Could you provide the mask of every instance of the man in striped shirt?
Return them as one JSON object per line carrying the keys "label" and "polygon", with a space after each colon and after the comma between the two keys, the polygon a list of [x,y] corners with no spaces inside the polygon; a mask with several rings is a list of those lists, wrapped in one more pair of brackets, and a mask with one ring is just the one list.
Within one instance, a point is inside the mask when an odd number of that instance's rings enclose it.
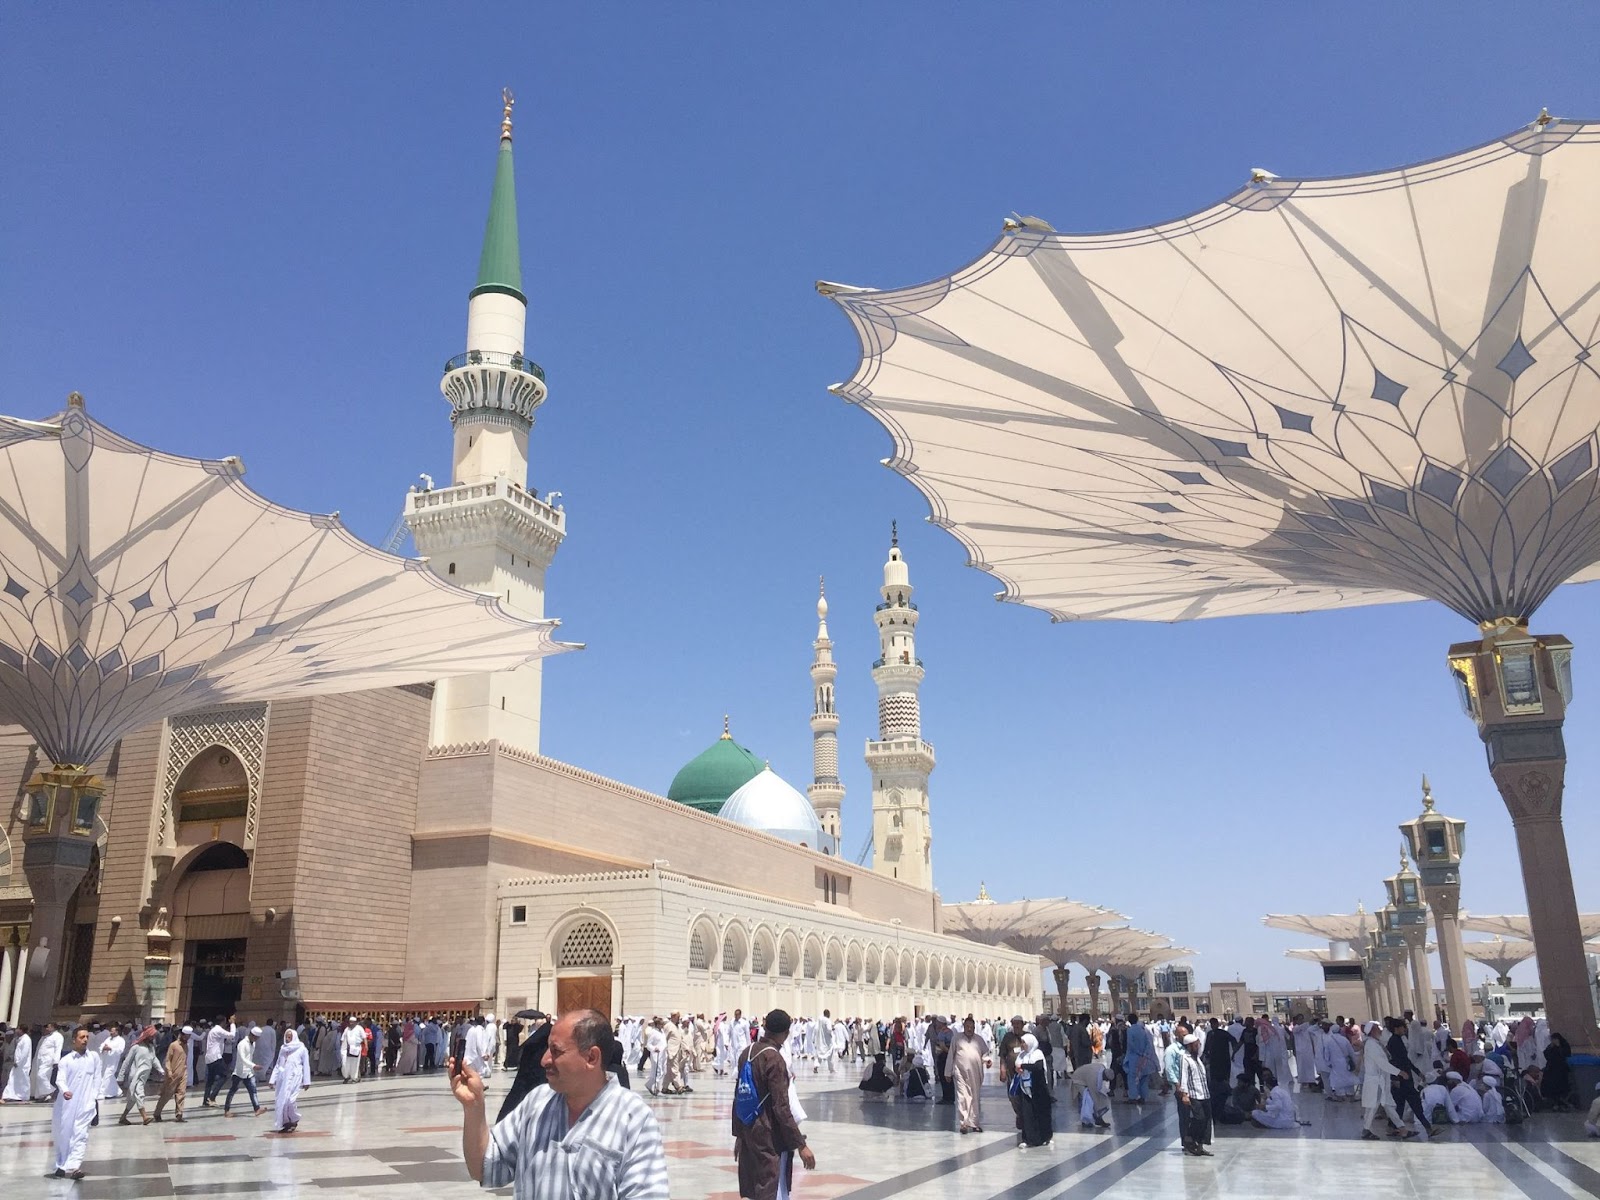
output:
{"label": "man in striped shirt", "polygon": [[487,1120],[483,1080],[471,1067],[451,1059],[448,1064],[453,1093],[464,1108],[463,1152],[469,1175],[487,1188],[514,1185],[513,1200],[669,1200],[669,1188],[662,1137],[653,1113],[645,1102],[606,1072],[604,1062],[613,1036],[608,1022],[598,1011],[586,1009],[563,1014],[552,1027],[544,1060],[547,1083],[533,1089],[515,1109],[491,1128]]}

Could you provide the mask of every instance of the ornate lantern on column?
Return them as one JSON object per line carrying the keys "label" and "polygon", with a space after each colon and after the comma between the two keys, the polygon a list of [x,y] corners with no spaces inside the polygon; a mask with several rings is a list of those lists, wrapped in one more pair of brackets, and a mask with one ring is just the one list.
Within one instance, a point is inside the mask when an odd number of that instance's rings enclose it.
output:
{"label": "ornate lantern on column", "polygon": [[89,868],[93,857],[95,824],[104,790],[103,782],[84,766],[57,765],[38,773],[24,785],[23,867],[35,903],[31,925],[29,972],[36,982],[24,992],[19,1017],[24,1024],[49,1020],[63,963],[58,948],[62,941],[68,903]]}
{"label": "ornate lantern on column", "polygon": [[1436,1017],[1431,974],[1426,951],[1427,927],[1427,912],[1423,897],[1420,878],[1407,862],[1406,851],[1402,847],[1399,872],[1384,881],[1393,913],[1390,928],[1401,936],[1409,959],[1410,977],[1414,1012],[1419,1019],[1429,1023]]}
{"label": "ornate lantern on column", "polygon": [[1432,914],[1444,982],[1446,1015],[1452,1028],[1460,1030],[1473,1014],[1459,920],[1460,894],[1460,866],[1464,850],[1466,822],[1438,813],[1428,780],[1423,776],[1423,813],[1399,826],[1407,841],[1420,873],[1423,892]]}

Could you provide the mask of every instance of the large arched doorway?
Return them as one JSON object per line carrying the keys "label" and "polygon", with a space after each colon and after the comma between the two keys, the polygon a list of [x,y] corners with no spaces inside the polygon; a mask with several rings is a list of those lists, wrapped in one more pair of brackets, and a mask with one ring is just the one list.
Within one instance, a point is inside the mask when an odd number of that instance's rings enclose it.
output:
{"label": "large arched doorway", "polygon": [[189,864],[174,891],[171,917],[175,952],[181,938],[182,978],[177,1011],[189,1021],[226,1017],[234,1012],[242,995],[248,938],[250,895],[250,861],[242,848],[229,842],[217,842],[202,850]]}

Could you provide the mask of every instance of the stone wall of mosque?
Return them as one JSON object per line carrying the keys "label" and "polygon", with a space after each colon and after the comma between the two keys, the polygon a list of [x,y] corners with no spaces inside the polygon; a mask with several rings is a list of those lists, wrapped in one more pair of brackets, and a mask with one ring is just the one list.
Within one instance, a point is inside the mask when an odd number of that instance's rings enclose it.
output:
{"label": "stone wall of mosque", "polygon": [[[429,718],[427,689],[397,688],[250,705],[221,706],[134,731],[99,765],[109,784],[101,810],[106,827],[98,870],[90,870],[68,915],[68,935],[60,951],[71,967],[63,972],[57,1015],[131,1019],[145,1010],[149,930],[164,918],[172,936],[165,1003],[156,1010],[168,1017],[186,1016],[186,990],[201,943],[234,948],[230,971],[240,982],[239,1014],[257,1019],[292,1014],[295,1001],[282,998],[277,971],[296,969],[298,989],[308,1002],[397,1001],[402,997],[411,903],[411,833]],[[219,744],[231,755],[249,755],[249,804],[242,816],[185,822],[172,787],[192,759]],[[19,795],[30,770],[26,745],[0,744],[0,785]],[[231,845],[245,866],[211,875],[189,870],[209,852]],[[19,828],[10,831],[19,861],[3,903],[25,915],[27,904]],[[197,886],[207,882],[227,876],[230,887]]]}
{"label": "stone wall of mosque", "polygon": [[673,1012],[761,1012],[777,1006],[798,1014],[887,1018],[924,1012],[1006,1017],[1040,1012],[1042,984],[1036,958],[861,915],[841,906],[806,904],[690,878],[678,872],[648,869],[508,881],[499,886],[497,994],[507,1012],[527,1005],[558,1012],[572,995],[594,995],[580,981],[604,980],[598,996],[609,996],[611,1015],[664,1015]]}
{"label": "stone wall of mosque", "polygon": [[877,875],[866,867],[764,835],[570,765],[493,744],[433,749],[422,767],[414,845],[413,937],[406,979],[407,995],[454,996],[463,990],[486,1001],[498,1000],[495,937],[499,882],[510,877],[567,875],[643,868],[663,859],[675,872],[809,906],[835,895],[847,909],[879,922],[899,921],[903,930],[933,933],[940,918],[936,894]]}

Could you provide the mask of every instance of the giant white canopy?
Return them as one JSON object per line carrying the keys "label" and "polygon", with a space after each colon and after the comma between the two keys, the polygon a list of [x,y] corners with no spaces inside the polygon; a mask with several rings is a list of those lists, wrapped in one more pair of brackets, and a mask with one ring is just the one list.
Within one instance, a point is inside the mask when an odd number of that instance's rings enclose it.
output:
{"label": "giant white canopy", "polygon": [[1600,390],[1594,354],[1600,329],[1600,125],[1551,119],[1451,157],[1370,175],[1328,179],[1256,178],[1222,203],[1158,226],[1108,234],[1062,235],[1035,218],[1020,218],[972,265],[923,285],[880,292],[819,283],[851,319],[863,347],[857,372],[833,390],[869,411],[895,439],[890,466],[907,476],[976,565],[1006,585],[1000,598],[1039,607],[1056,617],[1171,620],[1433,598],[1475,621],[1528,616],[1560,582],[1600,575],[1600,503],[1596,503]]}
{"label": "giant white canopy", "polygon": [[162,453],[125,439],[73,407],[48,423],[0,417],[0,718],[22,726],[54,763],[88,765],[125,732],[177,712],[227,701],[407,684],[460,674],[501,670],[574,647],[554,640],[555,622],[516,617],[493,598],[461,590],[434,575],[423,562],[386,554],[352,536],[337,519],[281,508],[245,487],[239,460],[203,461]]}

